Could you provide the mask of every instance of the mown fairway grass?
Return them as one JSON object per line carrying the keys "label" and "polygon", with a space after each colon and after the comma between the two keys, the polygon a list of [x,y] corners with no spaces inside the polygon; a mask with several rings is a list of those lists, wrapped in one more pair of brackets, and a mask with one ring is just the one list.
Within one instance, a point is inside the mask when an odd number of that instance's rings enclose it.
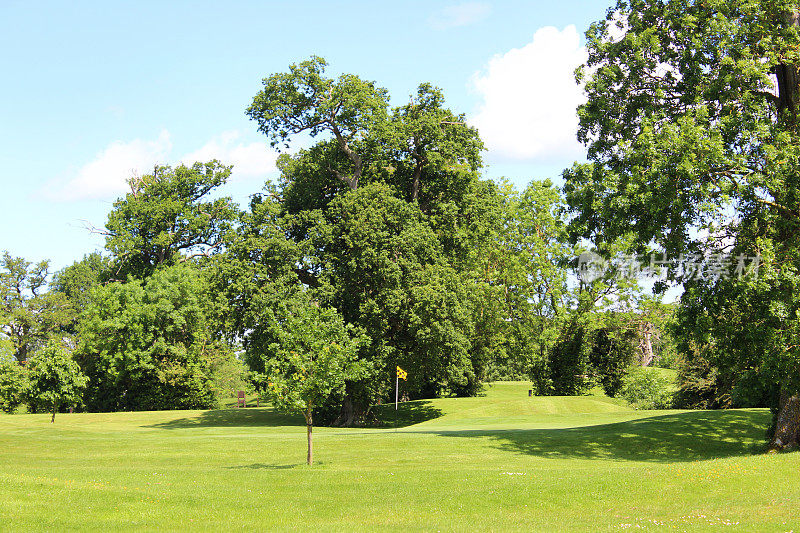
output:
{"label": "mown fairway grass", "polygon": [[397,428],[365,429],[317,428],[315,434],[317,465],[305,466],[305,430],[300,420],[263,409],[58,415],[51,426],[48,415],[0,415],[0,530],[324,530],[505,531],[597,531],[625,529],[678,530],[787,531],[800,529],[800,454],[761,455],[769,414],[766,410],[702,412],[672,411],[634,411],[606,397],[528,398],[526,383],[499,383],[483,397],[402,403]]}

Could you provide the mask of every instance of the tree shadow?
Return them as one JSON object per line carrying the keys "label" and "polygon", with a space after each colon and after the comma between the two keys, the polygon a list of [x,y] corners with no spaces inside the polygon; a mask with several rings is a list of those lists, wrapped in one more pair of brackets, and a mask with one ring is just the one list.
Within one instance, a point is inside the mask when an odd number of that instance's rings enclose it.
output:
{"label": "tree shadow", "polygon": [[385,404],[374,407],[374,413],[380,422],[380,427],[400,428],[417,424],[440,417],[444,414],[439,408],[435,407],[430,400],[414,400],[400,403],[397,411],[394,404]]}
{"label": "tree shadow", "polygon": [[229,466],[224,468],[229,469],[235,470],[240,469],[247,469],[258,470],[262,469],[281,470],[293,469],[299,467],[304,466],[306,463],[287,464],[283,465],[273,464],[254,463],[254,464],[245,465]]}
{"label": "tree shadow", "polygon": [[231,409],[211,410],[202,412],[194,416],[172,420],[155,424],[143,426],[148,428],[165,429],[178,429],[208,427],[244,427],[267,426],[305,426],[305,421],[301,415],[283,413],[272,408],[235,408]]}
{"label": "tree shadow", "polygon": [[[181,429],[207,427],[246,427],[305,426],[305,419],[299,414],[281,412],[272,408],[233,408],[205,411],[193,416],[142,426],[147,428],[164,429]],[[442,411],[434,407],[428,399],[400,403],[397,413],[394,409],[394,404],[377,405],[374,411],[379,421],[378,427],[404,427],[416,424],[442,416]]]}
{"label": "tree shadow", "polygon": [[630,421],[600,425],[558,429],[435,431],[429,432],[448,437],[486,438],[495,441],[500,449],[517,453],[547,458],[603,459],[670,463],[749,455],[765,451],[765,433],[770,421],[770,413],[766,410],[727,410],[723,411],[697,411],[659,415]]}

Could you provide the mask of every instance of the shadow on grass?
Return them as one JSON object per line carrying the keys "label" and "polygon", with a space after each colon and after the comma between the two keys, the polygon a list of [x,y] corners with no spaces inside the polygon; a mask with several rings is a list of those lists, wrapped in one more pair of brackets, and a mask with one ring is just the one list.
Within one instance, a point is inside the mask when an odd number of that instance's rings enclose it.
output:
{"label": "shadow on grass", "polygon": [[517,453],[548,458],[607,459],[660,462],[680,462],[749,455],[765,451],[765,432],[770,422],[770,413],[765,410],[729,410],[725,411],[697,411],[659,415],[630,421],[601,425],[559,429],[431,431],[441,436],[483,438],[495,441],[500,449]]}
{"label": "shadow on grass", "polygon": [[[142,426],[147,428],[166,429],[179,429],[209,427],[246,427],[305,426],[305,420],[301,415],[284,413],[271,408],[234,408],[205,411],[195,416],[177,419],[150,425]],[[381,427],[404,427],[412,425],[441,416],[442,412],[433,406],[428,399],[401,403],[396,413],[394,409],[394,404],[387,404],[376,407],[375,412],[381,423]]]}
{"label": "shadow on grass", "polygon": [[271,408],[235,408],[205,411],[193,417],[182,418],[145,426],[143,427],[162,429],[178,429],[208,427],[244,427],[267,426],[305,426],[303,416],[283,413]]}
{"label": "shadow on grass", "polygon": [[385,404],[374,407],[374,413],[381,422],[381,427],[392,428],[396,427],[400,428],[409,426],[437,418],[442,416],[443,412],[438,408],[434,407],[433,403],[429,400],[417,400],[399,403],[397,412],[394,404]]}
{"label": "shadow on grass", "polygon": [[305,465],[305,463],[287,464],[283,465],[271,464],[255,463],[248,465],[243,465],[224,467],[227,469],[237,470],[240,469],[247,469],[258,470],[263,469],[280,470],[284,470],[297,468]]}

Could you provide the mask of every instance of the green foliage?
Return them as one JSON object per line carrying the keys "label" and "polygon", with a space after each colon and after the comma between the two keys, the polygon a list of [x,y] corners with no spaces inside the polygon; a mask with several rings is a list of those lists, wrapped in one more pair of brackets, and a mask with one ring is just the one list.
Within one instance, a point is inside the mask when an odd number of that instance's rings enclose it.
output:
{"label": "green foliage", "polygon": [[584,393],[594,386],[594,382],[590,362],[590,356],[592,352],[592,344],[591,339],[583,328],[579,328],[577,331],[565,333],[563,337],[551,347],[547,364],[547,372],[543,376],[538,372],[532,376],[539,379],[534,382],[538,393],[546,395],[579,395]]}
{"label": "green foliage", "polygon": [[549,181],[533,181],[521,195],[507,183],[502,186],[499,206],[500,220],[493,234],[474,247],[472,268],[480,281],[478,303],[479,316],[478,331],[491,365],[498,365],[514,374],[526,374],[533,372],[537,388],[542,394],[551,389],[547,368],[549,353],[558,340],[572,295],[567,287],[567,274],[563,260],[573,254],[573,247],[566,242],[563,221],[560,215],[562,203],[558,192]]}
{"label": "green foliage", "polygon": [[221,348],[209,337],[208,310],[208,284],[198,270],[184,264],[160,269],[145,281],[131,279],[126,283],[113,283],[94,289],[91,302],[80,325],[80,342],[75,355],[83,370],[92,380],[85,396],[88,410],[137,410],[206,408],[215,405],[211,374],[211,361]]}
{"label": "green foliage", "polygon": [[668,409],[672,407],[675,387],[674,383],[656,368],[633,366],[625,376],[619,392],[619,397],[624,399],[638,409]]}
{"label": "green foliage", "polygon": [[230,350],[220,346],[218,349],[209,353],[209,368],[211,379],[211,387],[215,398],[219,401],[225,398],[233,396],[239,390],[251,390],[251,382],[248,373],[248,368],[241,359],[237,358],[235,354]]}
{"label": "green foliage", "polygon": [[106,247],[113,255],[113,277],[118,280],[124,280],[130,275],[141,278],[152,274],[160,264],[173,264],[181,257],[209,256],[221,246],[221,236],[236,215],[229,198],[207,199],[208,195],[228,180],[231,170],[215,160],[207,163],[195,163],[190,167],[181,165],[173,169],[168,166],[156,167],[153,173],[129,179],[131,192],[115,202],[106,224]]}
{"label": "green foliage", "polygon": [[62,337],[65,329],[74,319],[76,312],[69,301],[63,294],[46,292],[49,262],[42,261],[34,265],[21,258],[11,256],[8,252],[4,252],[0,261],[0,341],[3,345],[0,349],[10,353],[17,362],[24,362],[51,339]]}
{"label": "green foliage", "polygon": [[[436,234],[417,205],[394,196],[385,185],[369,184],[335,199],[329,210],[331,245],[326,258],[333,292],[332,301],[347,321],[369,332],[371,339],[368,356],[376,373],[369,379],[384,382],[382,394],[389,394],[390,381],[385,378],[398,363],[410,373],[408,389],[412,397],[436,396],[444,391],[458,388],[469,390],[475,386],[481,368],[475,369],[469,357],[471,326],[471,304],[468,281],[448,263]],[[373,396],[368,403],[374,403],[377,398]]]}
{"label": "green foliage", "polygon": [[257,377],[272,404],[278,408],[303,414],[308,424],[312,423],[313,410],[332,394],[343,391],[346,379],[356,378],[359,372],[356,362],[356,352],[361,339],[354,335],[334,309],[324,308],[310,302],[294,308],[292,313],[284,316],[276,326],[277,341],[270,345],[268,354],[264,354],[264,374]]}
{"label": "green foliage", "polygon": [[622,387],[627,372],[635,358],[634,331],[621,327],[614,328],[608,327],[603,327],[593,331],[591,352],[589,356],[589,362],[600,384],[608,395],[612,397],[616,396]]}
{"label": "green foliage", "polygon": [[731,399],[732,377],[721,373],[719,368],[712,364],[693,346],[688,357],[682,360],[678,373],[679,388],[676,394],[675,401],[676,406],[681,408],[710,409],[728,408],[732,406]]}
{"label": "green foliage", "polygon": [[28,381],[24,393],[25,400],[33,411],[45,410],[52,413],[52,422],[56,413],[61,407],[69,405],[77,405],[81,404],[83,392],[88,382],[88,377],[83,374],[79,366],[68,351],[59,343],[51,341],[40,351],[28,360],[27,367],[27,373]]}
{"label": "green foliage", "polygon": [[91,302],[91,289],[99,284],[107,281],[110,274],[110,261],[97,251],[85,256],[81,259],[55,273],[49,289],[54,292],[63,293],[76,309],[83,309]]}
{"label": "green foliage", "polygon": [[0,361],[0,411],[10,413],[14,411],[23,401],[23,395],[27,387],[27,373],[22,365],[12,361]]}
{"label": "green foliage", "polygon": [[[589,60],[578,76],[586,81],[588,100],[580,109],[580,138],[588,145],[590,163],[576,165],[565,173],[565,192],[573,214],[572,235],[608,242],[620,238],[632,239],[638,252],[653,246],[674,258],[686,253],[711,258],[723,253],[762,258],[758,275],[682,277],[673,269],[670,279],[684,282],[685,291],[677,318],[678,347],[685,361],[683,396],[688,405],[760,404],[765,398],[778,399],[777,388],[791,395],[800,392],[800,290],[797,257],[800,250],[800,131],[798,127],[800,23],[797,2],[756,0],[662,0],[650,2],[622,0],[610,10],[606,20],[593,25],[587,33]],[[725,274],[734,274],[735,260]]]}

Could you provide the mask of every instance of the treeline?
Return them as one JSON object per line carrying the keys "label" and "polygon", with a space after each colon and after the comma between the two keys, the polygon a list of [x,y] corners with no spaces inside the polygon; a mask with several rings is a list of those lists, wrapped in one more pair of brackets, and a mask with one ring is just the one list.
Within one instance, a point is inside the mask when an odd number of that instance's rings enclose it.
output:
{"label": "treeline", "polygon": [[[338,377],[313,407],[318,419],[344,425],[373,423],[375,406],[392,398],[396,366],[409,372],[404,391],[410,398],[476,395],[488,379],[530,379],[537,394],[581,394],[600,384],[610,395],[618,394],[630,366],[653,359],[652,345],[640,350],[643,331],[657,328],[666,363],[676,360],[669,327],[673,310],[644,296],[635,282],[616,279],[610,274],[586,284],[573,276],[580,247],[569,237],[563,197],[549,181],[533,181],[523,192],[481,177],[483,142],[462,115],[447,109],[441,91],[424,83],[405,105],[391,108],[387,91],[354,75],[326,78],[324,60],[313,58],[267,78],[247,112],[274,146],[288,147],[297,134],[312,138],[312,146],[279,156],[280,177],[242,207],[216,194],[232,170],[218,161],[175,167],[159,166],[150,174],[130,179],[130,193],[115,202],[105,225],[106,253],[91,254],[48,279],[47,262],[32,265],[6,252],[2,262],[2,352],[7,360],[0,371],[4,411],[26,400],[25,368],[39,354],[68,351],[77,366],[71,403],[88,411],[211,408],[231,391],[250,385],[269,397],[279,384],[316,369],[297,366],[298,351],[348,350],[347,364],[337,368]],[[31,410],[43,409],[35,401],[27,401]]]}

